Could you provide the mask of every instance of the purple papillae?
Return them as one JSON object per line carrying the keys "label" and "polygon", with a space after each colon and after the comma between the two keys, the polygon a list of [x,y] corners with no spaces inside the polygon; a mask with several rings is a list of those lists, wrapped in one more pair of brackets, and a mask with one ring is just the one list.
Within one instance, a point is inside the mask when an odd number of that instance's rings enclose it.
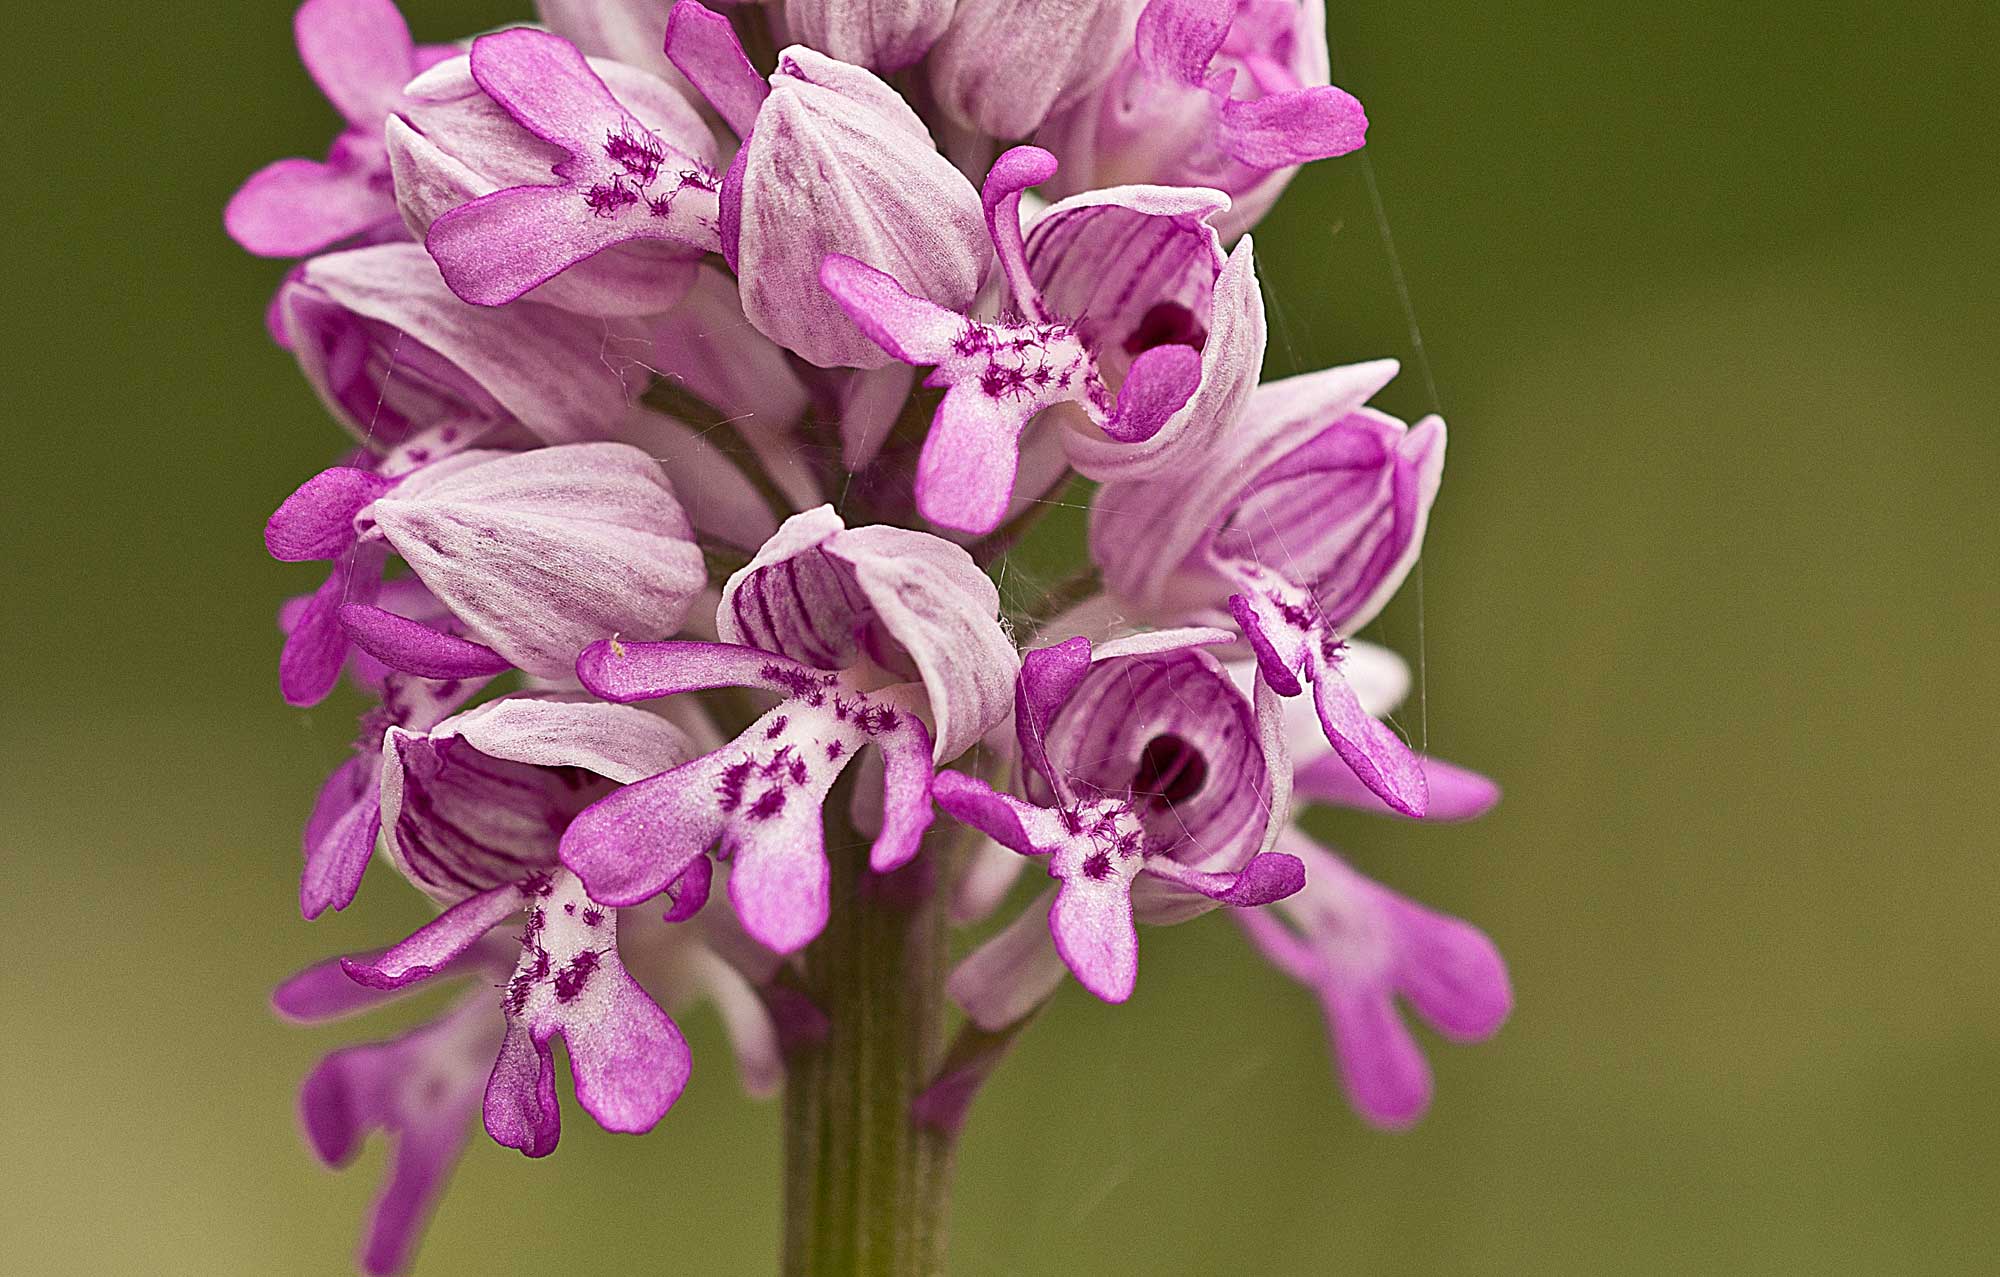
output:
{"label": "purple papillae", "polygon": [[[446,45],[418,45],[391,0],[306,0],[294,19],[300,57],[343,121],[327,157],[269,164],[230,199],[224,227],[247,251],[286,261],[265,325],[343,432],[263,529],[274,560],[323,565],[320,586],[280,609],[279,689],[287,704],[356,714],[302,829],[299,911],[311,920],[406,886],[430,915],[399,941],[304,970],[273,995],[286,1019],[326,1023],[446,981],[459,990],[414,1028],[329,1052],[299,1093],[308,1143],[325,1164],[347,1166],[376,1131],[390,1150],[359,1258],[370,1274],[406,1271],[476,1121],[495,1142],[539,1159],[559,1142],[559,1038],[578,1107],[609,1132],[650,1132],[684,1096],[692,1052],[673,1016],[712,1004],[750,1094],[804,1088],[785,1110],[789,1197],[787,1272],[840,1254],[893,1277],[940,1272],[940,1175],[981,1088],[1068,977],[1108,1005],[1137,995],[1140,934],[1227,907],[1261,954],[1319,998],[1346,1093],[1370,1124],[1404,1127],[1431,1102],[1431,1077],[1396,1002],[1454,1041],[1490,1036],[1512,1006],[1505,966],[1485,935],[1362,876],[1292,823],[1306,804],[1445,823],[1484,815],[1500,789],[1399,728],[1410,668],[1365,632],[1415,567],[1442,477],[1446,427],[1369,406],[1397,371],[1388,359],[1263,381],[1267,321],[1249,232],[1301,165],[1359,149],[1370,121],[1329,75],[1321,0],[537,0],[532,19]],[[950,932],[998,914],[1030,863],[1051,882],[970,943]],[[1050,536],[1044,514],[1087,503],[1088,556]]]}

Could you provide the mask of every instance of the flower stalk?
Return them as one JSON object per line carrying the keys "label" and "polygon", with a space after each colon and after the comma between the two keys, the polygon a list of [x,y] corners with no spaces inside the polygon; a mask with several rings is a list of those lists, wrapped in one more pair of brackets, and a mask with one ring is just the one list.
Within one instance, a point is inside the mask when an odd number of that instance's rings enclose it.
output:
{"label": "flower stalk", "polygon": [[804,952],[798,976],[832,1023],[824,1040],[791,1056],[784,1100],[784,1230],[781,1272],[787,1277],[915,1277],[943,1272],[954,1146],[952,1134],[913,1121],[912,1105],[944,1058],[947,872],[959,828],[934,827],[918,860],[888,876],[868,870],[868,839],[854,831],[839,798],[828,806],[833,908],[826,930]]}

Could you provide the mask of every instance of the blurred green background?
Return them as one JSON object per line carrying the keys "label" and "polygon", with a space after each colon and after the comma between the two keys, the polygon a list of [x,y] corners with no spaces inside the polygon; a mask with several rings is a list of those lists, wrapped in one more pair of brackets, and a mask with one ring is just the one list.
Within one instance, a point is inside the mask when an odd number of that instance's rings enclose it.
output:
{"label": "blurred green background", "polygon": [[[1519,1011],[1490,1045],[1434,1048],[1440,1098],[1418,1130],[1383,1136],[1353,1119],[1333,1083],[1315,1006],[1215,920],[1149,935],[1138,997],[1115,1011],[1068,987],[979,1106],[962,1155],[953,1252],[957,1273],[1971,1273],[2000,1269],[2000,964],[1995,954],[2000,461],[1993,57],[2000,35],[1993,5],[1406,3],[1341,6],[1331,22],[1346,84],[1370,106],[1372,157],[1453,439],[1422,574],[1374,635],[1425,662],[1430,745],[1502,779],[1508,798],[1483,824],[1438,829],[1316,818],[1365,870],[1490,930],[1512,963]],[[4,492],[4,937],[8,1046],[1,1063],[0,1266],[13,1273],[343,1273],[382,1158],[379,1143],[346,1175],[321,1172],[294,1130],[292,1088],[314,1057],[351,1033],[285,1028],[265,1013],[266,987],[305,961],[400,934],[422,911],[391,874],[372,875],[357,909],[307,925],[294,910],[297,831],[318,778],[346,748],[346,704],[294,712],[275,696],[273,605],[310,576],[265,560],[258,531],[272,505],[343,445],[260,320],[281,268],[241,256],[220,234],[219,207],[241,177],[274,156],[319,152],[333,125],[290,50],[288,4],[197,1],[170,7],[43,6],[10,29]],[[541,1164],[478,1143],[431,1230],[420,1273],[535,1273],[567,1258],[630,1272],[769,1273],[776,1244],[776,1108],[740,1099],[712,1016],[688,1017],[699,1065],[690,1093],[653,1138],[606,1137],[572,1110],[559,1155]],[[1277,374],[1411,348],[1362,166],[1348,159],[1311,168],[1257,235]],[[502,3],[409,0],[419,37],[440,40],[517,15]],[[1432,406],[1414,362],[1385,403],[1412,416]]]}

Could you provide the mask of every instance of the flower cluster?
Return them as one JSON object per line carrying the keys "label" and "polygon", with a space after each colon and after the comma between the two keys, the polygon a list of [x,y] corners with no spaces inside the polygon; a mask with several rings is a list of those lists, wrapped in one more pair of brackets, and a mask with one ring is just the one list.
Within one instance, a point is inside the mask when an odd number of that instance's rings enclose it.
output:
{"label": "flower cluster", "polygon": [[[694,0],[541,0],[539,20],[445,46],[417,46],[391,0],[306,0],[295,15],[299,53],[345,123],[323,160],[284,159],[251,176],[227,206],[226,229],[249,252],[292,261],[267,323],[352,440],[348,453],[281,502],[265,530],[275,559],[328,564],[324,585],[281,609],[280,692],[307,707],[347,682],[369,707],[304,827],[303,915],[347,908],[376,860],[435,902],[436,918],[396,944],[312,967],[279,987],[277,1009],[300,1021],[340,1018],[431,981],[464,986],[444,1015],[393,1040],[335,1050],[307,1078],[300,1103],[314,1150],[339,1165],[378,1127],[395,1149],[362,1252],[371,1273],[402,1269],[476,1118],[495,1141],[539,1158],[560,1138],[553,1038],[564,1039],[577,1105],[609,1131],[649,1131],[677,1101],[691,1064],[673,1013],[699,999],[718,1008],[751,1093],[779,1086],[789,1053],[839,1031],[788,975],[830,920],[828,820],[863,831],[869,872],[896,873],[968,925],[996,913],[1026,858],[1041,861],[1054,884],[951,973],[949,994],[989,1043],[1023,1024],[1068,975],[1107,1003],[1135,992],[1138,931],[1228,906],[1259,952],[1319,996],[1349,1097],[1367,1120],[1393,1127],[1423,1112],[1430,1080],[1395,998],[1455,1039],[1490,1035],[1510,1009],[1506,971],[1484,936],[1362,877],[1292,823],[1296,804],[1322,802],[1429,820],[1474,817],[1498,798],[1489,781],[1412,751],[1388,720],[1408,682],[1396,656],[1354,639],[1412,569],[1442,472],[1444,423],[1407,424],[1366,405],[1397,371],[1386,360],[1261,383],[1265,322],[1249,229],[1302,164],[1360,148],[1367,120],[1328,76],[1320,0],[791,0],[713,10]],[[1007,612],[988,572],[1076,471],[1094,482],[1089,551],[1060,607]],[[954,1128],[996,1051],[959,1056],[918,1100],[912,1119]]]}

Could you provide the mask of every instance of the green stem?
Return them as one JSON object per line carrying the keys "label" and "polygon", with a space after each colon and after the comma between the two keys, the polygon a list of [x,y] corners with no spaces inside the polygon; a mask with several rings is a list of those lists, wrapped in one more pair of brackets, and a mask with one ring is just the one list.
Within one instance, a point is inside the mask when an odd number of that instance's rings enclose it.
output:
{"label": "green stem", "polygon": [[943,1055],[944,987],[947,959],[945,866],[952,864],[955,827],[934,828],[916,862],[892,875],[876,876],[867,869],[868,840],[847,828],[839,792],[827,803],[832,910],[825,932],[803,953],[802,985],[831,1020],[826,1042],[799,1052],[790,1061],[784,1105],[785,1215],[782,1273],[787,1277],[927,1277],[942,1272],[953,1140],[947,1133],[922,1127],[911,1119],[911,1103],[936,1072]]}

